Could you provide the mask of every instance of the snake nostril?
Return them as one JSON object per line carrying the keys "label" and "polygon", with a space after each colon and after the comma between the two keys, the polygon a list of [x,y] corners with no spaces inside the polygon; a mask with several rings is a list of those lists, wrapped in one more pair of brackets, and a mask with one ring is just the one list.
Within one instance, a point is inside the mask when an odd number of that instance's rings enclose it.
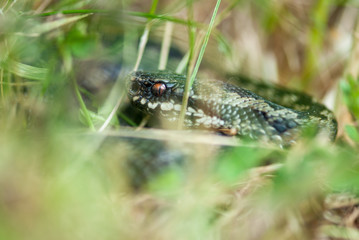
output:
{"label": "snake nostril", "polygon": [[130,91],[133,93],[138,93],[139,92],[141,87],[139,83],[137,82],[133,82],[130,87]]}

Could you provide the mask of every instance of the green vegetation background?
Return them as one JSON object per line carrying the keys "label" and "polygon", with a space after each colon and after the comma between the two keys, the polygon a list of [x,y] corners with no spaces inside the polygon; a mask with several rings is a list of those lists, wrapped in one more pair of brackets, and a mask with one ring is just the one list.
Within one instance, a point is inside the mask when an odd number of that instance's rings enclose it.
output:
{"label": "green vegetation background", "polygon": [[[359,238],[357,215],[359,176],[358,145],[359,94],[356,14],[351,15],[355,24],[347,29],[350,36],[349,53],[335,57],[332,63],[322,64],[343,40],[334,33],[341,25],[331,24],[339,19],[335,13],[352,14],[358,6],[357,1],[333,0],[306,1],[304,5],[288,1],[238,0],[221,2],[211,33],[208,27],[217,1],[92,1],[88,0],[38,1],[8,1],[0,2],[0,239],[278,239],[319,239],[324,236],[351,239]],[[155,180],[146,191],[135,193],[129,188],[119,163],[132,153],[119,147],[107,152],[98,151],[106,135],[99,130],[110,129],[121,130],[121,126],[113,112],[126,106],[122,76],[134,67],[140,51],[139,41],[149,31],[150,40],[161,44],[167,22],[174,24],[173,42],[184,54],[188,52],[189,71],[194,69],[206,32],[210,37],[198,75],[224,75],[218,72],[241,72],[261,78],[277,78],[265,71],[258,70],[259,66],[277,66],[279,83],[306,91],[321,99],[329,99],[338,119],[339,134],[335,143],[329,143],[309,136],[288,150],[255,146],[241,146],[223,155],[220,163],[211,169],[202,169],[201,174],[193,173],[184,179],[177,172],[171,172]],[[91,75],[91,69],[81,67],[83,62],[89,63],[98,61],[121,65],[118,82],[83,83],[80,77],[82,72]],[[158,59],[165,58],[149,48],[145,48],[140,67],[157,68]],[[170,54],[168,61],[168,69],[183,71],[180,62],[186,63],[186,57],[173,60]],[[298,54],[288,54],[285,61],[280,55],[290,44],[285,43],[293,43]],[[241,45],[243,39],[266,49],[261,52],[253,52],[257,49]],[[273,51],[269,62],[265,62],[263,51],[273,47]],[[131,125],[128,114],[120,113],[120,118]],[[295,70],[288,62],[299,61],[300,68]],[[337,206],[340,198],[346,199],[349,203]],[[270,164],[263,165],[270,158]]]}

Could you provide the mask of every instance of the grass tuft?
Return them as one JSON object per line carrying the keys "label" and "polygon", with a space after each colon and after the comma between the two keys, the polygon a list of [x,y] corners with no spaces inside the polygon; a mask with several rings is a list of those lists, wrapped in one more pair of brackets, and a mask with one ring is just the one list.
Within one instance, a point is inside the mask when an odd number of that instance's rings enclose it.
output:
{"label": "grass tuft", "polygon": [[[359,170],[358,151],[359,141],[359,90],[357,66],[357,15],[352,10],[358,5],[353,1],[265,1],[261,0],[223,1],[218,0],[214,6],[205,1],[91,1],[75,0],[53,1],[8,1],[0,4],[0,239],[261,239],[358,239]],[[187,95],[195,77],[224,78],[227,73],[245,73],[253,77],[264,76],[265,80],[274,78],[279,84],[308,88],[312,86],[319,101],[337,102],[331,107],[338,119],[339,133],[335,142],[329,142],[320,136],[306,136],[288,149],[205,133],[141,128],[148,119],[128,105],[125,76],[134,69],[157,71],[161,59],[161,67],[168,71],[188,72]],[[134,189],[131,181],[139,181],[147,176],[139,175],[133,180],[129,179],[128,159],[140,159],[143,152],[162,159],[165,166],[166,154],[185,155],[187,171],[177,166],[159,174],[140,189]],[[160,152],[163,142],[167,147],[165,152]],[[173,25],[173,31],[166,30],[166,26]]]}

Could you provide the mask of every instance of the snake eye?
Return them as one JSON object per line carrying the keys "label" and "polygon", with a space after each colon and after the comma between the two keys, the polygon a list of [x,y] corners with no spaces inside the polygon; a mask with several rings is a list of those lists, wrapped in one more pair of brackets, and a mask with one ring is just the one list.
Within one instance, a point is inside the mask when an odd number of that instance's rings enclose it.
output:
{"label": "snake eye", "polygon": [[152,87],[152,92],[155,96],[159,97],[163,95],[163,94],[166,90],[167,88],[165,84],[163,83],[155,83]]}

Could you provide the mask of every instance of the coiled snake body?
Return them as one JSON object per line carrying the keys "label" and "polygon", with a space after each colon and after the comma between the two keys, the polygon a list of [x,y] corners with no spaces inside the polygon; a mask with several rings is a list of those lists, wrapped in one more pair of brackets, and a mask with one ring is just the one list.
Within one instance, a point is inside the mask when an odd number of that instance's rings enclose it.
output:
{"label": "coiled snake body", "polygon": [[[230,80],[240,82],[242,87],[216,80],[199,79],[194,82],[189,96],[187,108],[185,114],[185,125],[190,127],[214,129],[230,135],[246,136],[255,139],[263,139],[283,146],[289,145],[297,139],[305,126],[314,126],[319,132],[324,133],[331,139],[335,138],[337,130],[337,123],[332,112],[323,105],[314,101],[310,96],[299,92],[292,91],[279,87],[272,87],[261,83],[252,85],[249,80],[243,77],[233,76]],[[156,72],[152,73],[139,71],[130,73],[128,95],[130,100],[135,107],[149,114],[158,114],[171,122],[178,120],[182,102],[186,77],[182,75],[163,72]],[[247,89],[251,85],[255,93]]]}

